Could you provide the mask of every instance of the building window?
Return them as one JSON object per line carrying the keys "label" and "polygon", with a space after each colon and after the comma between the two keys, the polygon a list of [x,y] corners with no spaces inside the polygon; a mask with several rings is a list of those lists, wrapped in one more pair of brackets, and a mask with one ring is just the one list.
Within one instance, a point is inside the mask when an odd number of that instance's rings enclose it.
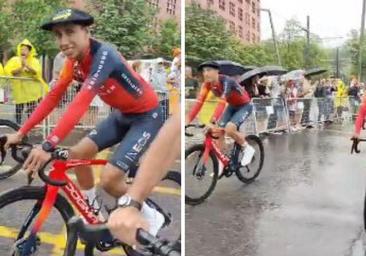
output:
{"label": "building window", "polygon": [[225,10],[225,0],[219,0],[219,8],[223,10]]}
{"label": "building window", "polygon": [[254,30],[256,26],[256,22],[254,18],[252,18],[252,27]]}
{"label": "building window", "polygon": [[229,26],[230,30],[234,33],[235,33],[235,23],[232,21],[230,21]]}
{"label": "building window", "polygon": [[245,15],[245,24],[248,25],[250,24],[250,18],[249,13],[246,12]]}
{"label": "building window", "polygon": [[258,21],[257,26],[257,31],[260,31],[260,23]]}
{"label": "building window", "polygon": [[249,42],[250,42],[250,34],[249,30],[246,34],[246,41]]}
{"label": "building window", "polygon": [[256,41],[256,37],[254,33],[252,33],[252,42],[255,43]]}
{"label": "building window", "polygon": [[239,20],[241,20],[242,22],[243,18],[243,9],[239,8],[238,9],[238,14]]}
{"label": "building window", "polygon": [[214,4],[214,0],[207,0],[207,4],[208,6],[212,6]]}
{"label": "building window", "polygon": [[252,2],[252,11],[255,15],[256,11],[256,6],[255,2]]}
{"label": "building window", "polygon": [[159,6],[159,0],[149,0],[148,2],[151,7],[158,8]]}
{"label": "building window", "polygon": [[168,14],[175,15],[176,5],[176,0],[168,0],[167,3],[167,9],[166,9]]}
{"label": "building window", "polygon": [[239,26],[238,30],[238,34],[240,38],[243,38],[243,30],[242,26]]}
{"label": "building window", "polygon": [[231,2],[229,4],[229,11],[230,15],[234,16],[235,18],[235,4]]}

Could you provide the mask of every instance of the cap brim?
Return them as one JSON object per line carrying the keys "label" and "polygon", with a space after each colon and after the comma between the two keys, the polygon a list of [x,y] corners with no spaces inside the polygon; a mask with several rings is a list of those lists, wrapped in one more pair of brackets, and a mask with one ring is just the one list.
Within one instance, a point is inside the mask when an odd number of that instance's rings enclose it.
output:
{"label": "cap brim", "polygon": [[44,30],[51,31],[52,29],[55,25],[66,24],[70,23],[75,24],[87,26],[93,25],[94,21],[93,19],[89,19],[87,20],[82,20],[72,21],[68,20],[62,21],[58,21],[50,22],[42,24],[40,28]]}
{"label": "cap brim", "polygon": [[218,70],[220,69],[219,66],[217,66],[208,64],[206,65],[200,65],[198,68],[199,71],[202,71],[204,67],[208,67]]}

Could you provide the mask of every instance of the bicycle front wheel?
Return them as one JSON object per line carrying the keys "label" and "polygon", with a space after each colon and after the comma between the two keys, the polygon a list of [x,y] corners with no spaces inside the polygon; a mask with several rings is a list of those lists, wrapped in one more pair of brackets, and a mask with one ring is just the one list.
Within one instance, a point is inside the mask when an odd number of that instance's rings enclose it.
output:
{"label": "bicycle front wheel", "polygon": [[[11,156],[10,151],[9,151],[6,158],[3,163],[0,167],[0,180],[5,179],[13,175],[20,169],[21,169],[22,165],[14,161]],[[20,129],[19,125],[9,120],[4,119],[0,119],[0,135],[10,134],[14,133]],[[26,137],[22,140],[25,142],[27,141],[27,137]]]}
{"label": "bicycle front wheel", "polygon": [[[251,163],[246,166],[240,166],[240,167],[236,169],[236,175],[240,181],[244,182],[244,183],[248,184],[252,182],[257,178],[261,171],[263,166],[264,158],[264,150],[262,142],[258,136],[254,135],[248,135],[246,138],[247,143],[252,146],[255,150],[255,154],[252,159]],[[243,158],[242,151],[239,155],[239,159]]]}
{"label": "bicycle front wheel", "polygon": [[[0,194],[0,255],[6,255],[15,256],[20,255],[34,222],[37,218],[40,211],[42,202],[45,196],[45,187],[26,186],[18,189],[5,192]],[[74,214],[73,210],[65,198],[60,195],[58,195],[54,208],[44,224],[41,231],[37,235],[37,241],[32,246],[32,250],[35,250],[35,255],[43,256],[50,255],[61,255],[68,256],[75,255],[77,241],[77,237],[71,233],[66,224],[67,222]]]}
{"label": "bicycle front wheel", "polygon": [[204,145],[195,145],[187,149],[185,153],[186,166],[185,171],[185,182],[186,186],[185,193],[185,203],[192,205],[196,205],[201,203],[210,196],[214,189],[216,185],[218,177],[218,161],[215,155],[211,151],[207,160],[203,160],[203,154],[205,149]]}

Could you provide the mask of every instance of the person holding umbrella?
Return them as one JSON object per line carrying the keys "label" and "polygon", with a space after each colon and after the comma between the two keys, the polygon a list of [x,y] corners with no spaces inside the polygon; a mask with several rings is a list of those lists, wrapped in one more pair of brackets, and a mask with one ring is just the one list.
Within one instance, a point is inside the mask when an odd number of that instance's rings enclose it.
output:
{"label": "person holding umbrella", "polygon": [[[233,139],[240,145],[242,145],[244,155],[240,165],[245,166],[249,164],[254,156],[255,150],[252,146],[247,143],[245,139],[245,134],[238,131],[241,124],[251,115],[253,108],[250,97],[245,89],[240,86],[235,80],[225,75],[220,75],[219,72],[220,67],[218,63],[214,61],[208,61],[201,64],[199,68],[203,75],[204,82],[201,88],[197,101],[186,118],[186,122],[187,124],[191,123],[196,116],[198,114],[210,91],[212,91],[214,95],[220,98],[219,102],[211,119],[211,123],[214,124],[218,123],[219,127],[223,128],[226,134]],[[223,150],[224,142],[224,136],[220,136],[219,147]],[[213,126],[208,124],[209,128],[213,128]],[[226,102],[229,105],[226,107]]]}

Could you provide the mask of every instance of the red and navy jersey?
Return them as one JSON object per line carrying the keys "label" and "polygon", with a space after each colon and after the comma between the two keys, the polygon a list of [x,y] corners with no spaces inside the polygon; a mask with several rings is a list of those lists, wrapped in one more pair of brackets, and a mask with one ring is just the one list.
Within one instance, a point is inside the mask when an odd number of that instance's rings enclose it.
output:
{"label": "red and navy jersey", "polygon": [[203,87],[206,87],[208,91],[212,91],[215,96],[218,97],[225,98],[226,102],[230,105],[235,106],[240,106],[246,104],[250,102],[250,98],[248,94],[245,89],[238,84],[235,80],[227,76],[223,75],[219,75],[219,83],[209,83],[211,82],[204,83]]}
{"label": "red and navy jersey", "polygon": [[73,79],[82,83],[81,89],[69,106],[48,138],[48,139],[54,146],[67,136],[67,135],[80,120],[85,112],[87,111],[92,100],[97,94],[108,105],[126,114],[134,114],[147,112],[157,107],[159,103],[158,98],[151,85],[147,82],[129,66],[127,62],[119,52],[110,45],[91,39],[89,48],[82,61],[78,61],[66,59],[64,66],[59,79],[54,87],[46,96],[28,120],[24,124],[20,131],[25,134],[41,121],[55,108]]}
{"label": "red and navy jersey", "polygon": [[242,87],[233,79],[225,75],[219,75],[219,83],[212,83],[208,82],[204,83],[198,96],[196,104],[193,107],[188,116],[189,119],[188,122],[191,122],[196,116],[200,110],[204,103],[208,95],[209,91],[212,91],[215,96],[220,98],[219,103],[212,118],[213,121],[217,121],[221,115],[225,107],[226,103],[235,107],[244,105],[250,103],[251,99],[246,90]]}

